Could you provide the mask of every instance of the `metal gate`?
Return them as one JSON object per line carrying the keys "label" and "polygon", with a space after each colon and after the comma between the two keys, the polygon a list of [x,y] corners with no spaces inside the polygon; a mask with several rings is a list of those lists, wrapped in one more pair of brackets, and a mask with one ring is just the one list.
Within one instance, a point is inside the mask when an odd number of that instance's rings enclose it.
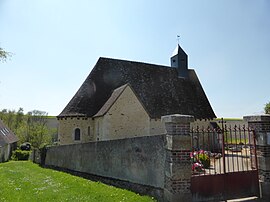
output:
{"label": "metal gate", "polygon": [[211,127],[204,128],[196,127],[191,130],[192,146],[192,151],[190,156],[192,161],[192,168],[191,189],[193,201],[214,201],[225,200],[244,197],[259,196],[259,185],[257,159],[256,152],[255,131],[243,125],[241,126],[226,126],[222,118],[220,124],[215,122],[211,123]]}

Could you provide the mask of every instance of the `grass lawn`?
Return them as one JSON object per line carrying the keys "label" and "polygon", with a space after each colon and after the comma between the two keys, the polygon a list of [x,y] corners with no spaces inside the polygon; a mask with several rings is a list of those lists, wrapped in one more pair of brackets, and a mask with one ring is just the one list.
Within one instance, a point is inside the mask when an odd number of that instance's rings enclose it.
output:
{"label": "grass lawn", "polygon": [[144,202],[155,201],[151,197],[141,196],[135,193],[103,184],[98,182],[94,182],[62,172],[42,168],[35,164],[29,161],[13,161],[0,164],[0,202],[6,201],[10,202],[21,201],[71,201],[75,202],[80,201],[95,201],[99,202],[104,201],[108,202],[113,201],[121,202],[125,201],[128,202],[137,201]]}

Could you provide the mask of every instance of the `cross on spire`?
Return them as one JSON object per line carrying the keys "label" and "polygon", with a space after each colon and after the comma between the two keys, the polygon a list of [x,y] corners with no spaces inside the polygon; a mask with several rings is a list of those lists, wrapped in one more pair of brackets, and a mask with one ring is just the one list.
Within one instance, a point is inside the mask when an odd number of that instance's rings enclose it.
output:
{"label": "cross on spire", "polygon": [[180,36],[178,34],[177,36],[178,46],[179,44],[179,40]]}

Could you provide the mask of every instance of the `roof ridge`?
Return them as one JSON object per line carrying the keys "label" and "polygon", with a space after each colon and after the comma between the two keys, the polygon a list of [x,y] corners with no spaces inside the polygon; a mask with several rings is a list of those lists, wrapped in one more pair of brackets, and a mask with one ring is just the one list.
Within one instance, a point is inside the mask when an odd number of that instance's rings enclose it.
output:
{"label": "roof ridge", "polygon": [[141,64],[153,66],[156,66],[164,68],[173,68],[170,66],[162,65],[151,63],[143,62],[132,60],[119,59],[107,57],[100,57],[98,60],[97,65],[100,59],[101,60],[110,60],[122,62],[128,62],[137,64]]}

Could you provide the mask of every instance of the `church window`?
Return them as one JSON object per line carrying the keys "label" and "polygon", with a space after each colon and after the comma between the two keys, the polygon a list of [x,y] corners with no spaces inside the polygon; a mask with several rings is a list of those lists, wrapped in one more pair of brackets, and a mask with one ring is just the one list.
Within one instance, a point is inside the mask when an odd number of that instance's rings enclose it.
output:
{"label": "church window", "polygon": [[88,136],[90,136],[90,126],[88,126]]}
{"label": "church window", "polygon": [[79,141],[81,139],[80,135],[81,137],[81,133],[79,128],[76,128],[74,132],[74,139],[75,141]]}

